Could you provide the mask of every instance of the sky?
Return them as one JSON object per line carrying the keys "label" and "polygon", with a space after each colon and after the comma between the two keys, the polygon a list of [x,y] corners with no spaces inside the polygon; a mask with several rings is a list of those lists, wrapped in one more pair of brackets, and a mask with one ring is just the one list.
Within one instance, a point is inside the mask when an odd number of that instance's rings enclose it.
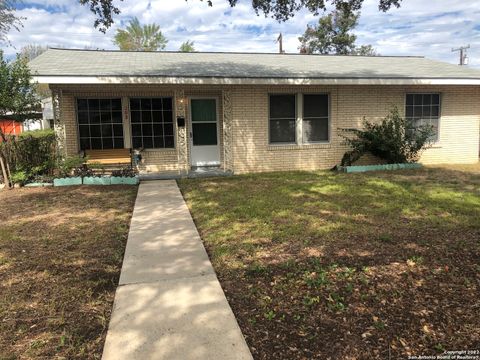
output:
{"label": "sky", "polygon": [[[297,53],[299,45],[298,37],[304,32],[307,24],[316,24],[319,18],[303,10],[293,18],[282,23],[262,15],[257,16],[251,7],[251,0],[239,0],[237,7],[231,8],[226,0],[213,0],[213,7],[209,7],[204,0],[132,0],[116,1],[122,13],[115,18],[115,23],[104,35],[93,27],[94,17],[87,7],[81,6],[77,0],[24,0],[17,10],[18,15],[25,18],[21,32],[13,30],[7,35],[12,45],[2,48],[8,57],[12,57],[23,46],[30,44],[48,45],[52,47],[116,49],[112,41],[117,29],[126,25],[130,19],[137,16],[141,23],[157,23],[169,41],[166,50],[177,51],[181,43],[187,40],[194,41],[196,51],[278,52],[278,45],[275,41],[279,33],[283,33],[285,52]],[[458,53],[452,53],[451,48],[469,44],[471,48],[468,52],[470,66],[480,68],[480,5],[477,0],[403,0],[401,8],[384,13],[378,11],[378,0],[365,0],[358,26],[355,31],[358,45],[371,44],[382,55],[421,55],[429,58],[458,64]]]}

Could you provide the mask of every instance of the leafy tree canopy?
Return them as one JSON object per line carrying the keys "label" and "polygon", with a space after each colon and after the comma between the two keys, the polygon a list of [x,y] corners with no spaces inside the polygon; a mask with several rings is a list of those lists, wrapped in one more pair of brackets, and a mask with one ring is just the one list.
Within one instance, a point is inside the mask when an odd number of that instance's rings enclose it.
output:
{"label": "leafy tree canopy", "polygon": [[191,41],[188,40],[184,42],[180,45],[179,51],[184,52],[195,52],[194,43],[195,42]]}
{"label": "leafy tree canopy", "polygon": [[142,26],[137,18],[134,18],[125,29],[118,29],[113,42],[122,50],[135,51],[156,51],[165,49],[168,40],[164,36],[160,30],[159,24],[147,24]]}
{"label": "leafy tree canopy", "polygon": [[7,39],[6,34],[12,29],[19,30],[21,26],[21,20],[23,19],[15,15],[15,6],[16,0],[0,0],[0,43],[9,43]]}
{"label": "leafy tree canopy", "polygon": [[300,52],[305,53],[336,54],[341,55],[375,55],[375,49],[370,45],[366,45],[358,46],[355,44],[357,36],[351,32],[357,26],[360,13],[358,12],[354,13],[346,11],[340,9],[320,18],[317,26],[308,26],[303,36],[299,37],[301,43]]}
{"label": "leafy tree canopy", "polygon": [[0,117],[6,117],[13,118],[20,121],[31,118],[32,113],[40,106],[38,97],[35,90],[35,83],[33,85],[30,70],[27,64],[27,58],[18,55],[14,61],[8,61],[4,59],[3,53],[0,49]]}
{"label": "leafy tree canopy", "polygon": [[[306,9],[317,16],[322,11],[326,10],[328,5],[332,5],[337,9],[342,9],[351,12],[360,11],[364,0],[252,0],[252,7],[257,14],[263,13],[266,16],[270,16],[279,21],[285,21],[292,17],[302,9]],[[95,13],[96,19],[94,26],[104,33],[112,24],[114,21],[114,16],[120,14],[120,9],[114,4],[116,0],[78,0],[81,4],[89,7],[91,12]],[[379,0],[379,10],[384,12],[390,9],[392,6],[399,7],[402,0]],[[238,0],[226,0],[232,8],[237,4]],[[209,6],[213,6],[213,0],[205,0]]]}

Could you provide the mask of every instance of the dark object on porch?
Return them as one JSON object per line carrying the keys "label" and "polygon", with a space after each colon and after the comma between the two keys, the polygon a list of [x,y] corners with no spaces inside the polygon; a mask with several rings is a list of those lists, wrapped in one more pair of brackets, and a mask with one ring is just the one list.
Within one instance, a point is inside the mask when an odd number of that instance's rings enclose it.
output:
{"label": "dark object on porch", "polygon": [[107,149],[105,150],[85,150],[85,155],[88,159],[87,158],[86,164],[99,164],[111,167],[120,166],[131,165],[132,160],[131,157],[131,149]]}

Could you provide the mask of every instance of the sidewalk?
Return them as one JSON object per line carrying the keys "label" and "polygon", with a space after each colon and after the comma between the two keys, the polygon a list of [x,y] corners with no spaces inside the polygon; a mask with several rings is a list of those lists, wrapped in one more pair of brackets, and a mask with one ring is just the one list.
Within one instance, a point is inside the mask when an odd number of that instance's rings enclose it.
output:
{"label": "sidewalk", "polygon": [[103,360],[145,359],[253,359],[213,269],[189,212],[175,181],[166,181],[141,182],[134,210],[118,288],[116,292],[113,310],[103,354]]}

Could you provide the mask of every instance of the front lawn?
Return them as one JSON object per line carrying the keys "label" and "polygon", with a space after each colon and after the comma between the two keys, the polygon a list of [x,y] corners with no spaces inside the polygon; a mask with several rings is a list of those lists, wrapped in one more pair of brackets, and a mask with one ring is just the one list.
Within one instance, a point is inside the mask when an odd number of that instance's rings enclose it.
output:
{"label": "front lawn", "polygon": [[95,187],[82,187],[0,190],[0,359],[100,359],[105,336],[108,325],[121,265],[137,188],[125,186]]}
{"label": "front lawn", "polygon": [[296,172],[249,175],[226,178],[181,180],[180,186],[214,265],[216,271],[255,359],[397,359],[412,355],[439,354],[446,350],[478,349],[480,341],[480,165],[468,166],[378,173],[350,174]]}

